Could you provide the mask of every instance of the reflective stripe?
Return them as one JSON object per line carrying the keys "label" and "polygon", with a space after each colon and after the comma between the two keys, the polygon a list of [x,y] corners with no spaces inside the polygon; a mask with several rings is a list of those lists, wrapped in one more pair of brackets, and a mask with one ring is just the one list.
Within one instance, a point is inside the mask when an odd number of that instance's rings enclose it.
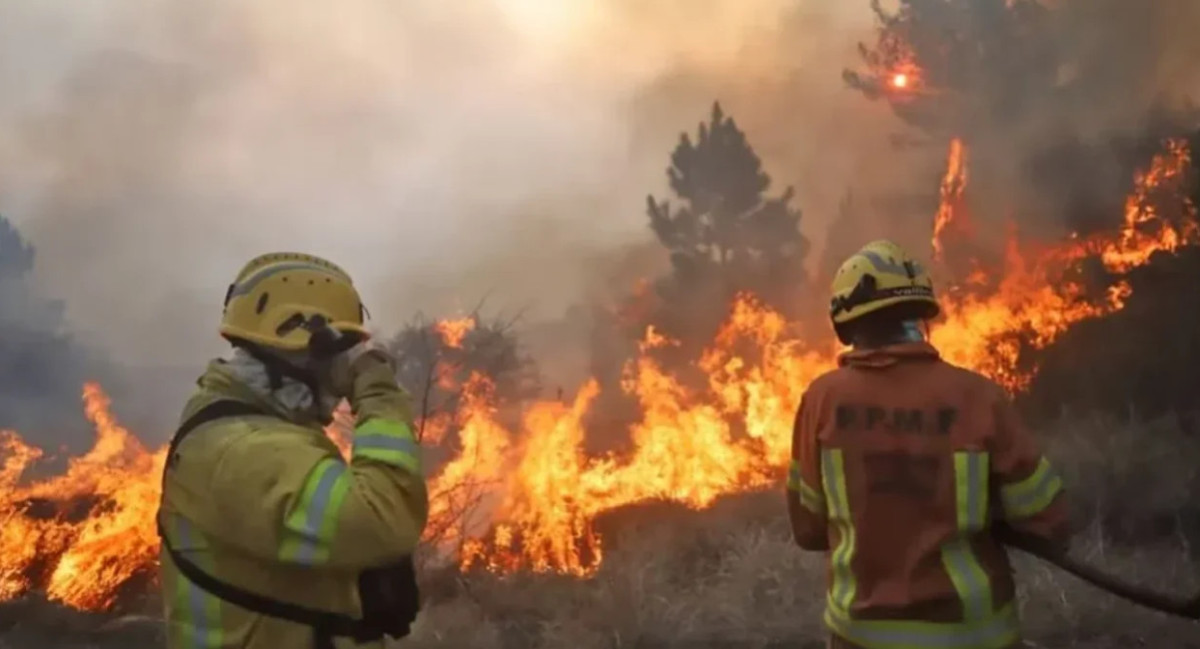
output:
{"label": "reflective stripe", "polygon": [[377,418],[366,421],[356,429],[352,457],[357,458],[368,458],[403,468],[414,473],[421,473],[420,448],[410,427],[402,422]]}
{"label": "reflective stripe", "polygon": [[[175,599],[173,612],[177,622],[183,626],[180,642],[181,646],[193,649],[213,649],[221,647],[223,642],[220,620],[220,600],[195,585],[177,570],[174,575],[175,583]],[[181,552],[192,552],[197,563],[207,564],[205,568],[211,570],[211,557],[206,551],[196,552],[199,534],[186,519],[178,515],[172,516],[178,546]]]}
{"label": "reflective stripe", "polygon": [[282,560],[308,565],[314,565],[327,562],[336,531],[339,513],[350,485],[350,478],[346,474],[346,465],[338,458],[326,458],[319,461],[308,477],[298,499],[294,504],[284,523],[279,556]]}
{"label": "reflective stripe", "polygon": [[833,580],[829,595],[831,604],[848,612],[856,594],[856,582],[851,565],[856,545],[855,532],[848,501],[845,477],[843,453],[840,449],[823,449],[822,454],[822,473],[824,488],[830,511],[830,519],[839,531],[839,541],[831,556]]}
{"label": "reflective stripe", "polygon": [[970,535],[982,529],[985,524],[988,502],[988,473],[989,457],[987,453],[956,452],[954,456],[958,535],[941,547],[941,556],[943,565],[956,590],[963,605],[964,619],[969,622],[984,620],[991,617],[993,605],[990,578],[976,558],[970,544]]}
{"label": "reflective stripe", "polygon": [[1024,518],[1038,514],[1049,506],[1063,487],[1061,479],[1045,457],[1042,457],[1033,473],[1025,479],[1016,483],[1002,486],[1000,491],[1006,517],[1011,520]]}
{"label": "reflective stripe", "polygon": [[796,460],[792,460],[789,470],[787,488],[792,491],[798,493],[801,505],[816,515],[824,515],[826,510],[823,494],[811,487],[803,480],[800,465]]}
{"label": "reflective stripe", "polygon": [[939,623],[910,621],[854,620],[844,611],[831,606],[827,608],[824,618],[827,626],[836,634],[849,641],[868,649],[1006,649],[1019,640],[1017,616],[1011,604],[986,619],[972,622],[956,623]]}
{"label": "reflective stripe", "polygon": [[969,532],[980,531],[985,527],[988,511],[988,493],[989,457],[987,453],[956,452],[954,456],[955,466],[957,515],[958,529]]}

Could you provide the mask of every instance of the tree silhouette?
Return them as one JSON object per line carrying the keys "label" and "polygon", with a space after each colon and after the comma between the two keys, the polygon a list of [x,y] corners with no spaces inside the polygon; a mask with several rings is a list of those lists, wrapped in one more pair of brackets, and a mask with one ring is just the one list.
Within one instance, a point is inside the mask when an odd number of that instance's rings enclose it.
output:
{"label": "tree silhouette", "polygon": [[[801,212],[790,205],[795,193],[789,186],[777,197],[767,196],[772,181],[735,120],[725,115],[719,103],[714,103],[709,122],[700,124],[694,140],[685,132],[672,153],[667,175],[678,205],[648,195],[647,208],[651,229],[670,255],[672,274],[655,285],[663,306],[652,322],[668,325],[673,314],[694,324],[711,325],[714,314],[719,320],[735,293],[748,290],[779,309],[787,309],[798,286],[806,281],[803,264],[810,243],[799,231]],[[710,326],[701,326],[700,336]],[[688,333],[677,328],[676,335]]]}
{"label": "tree silhouette", "polygon": [[[34,266],[35,250],[6,218],[0,215],[0,428],[12,428],[45,434],[40,428],[52,428],[82,422],[80,392],[91,371],[97,369],[82,349],[75,345],[66,331],[63,304],[59,301],[45,299],[32,289],[29,275]],[[62,430],[50,430],[50,438],[61,434]]]}
{"label": "tree silhouette", "polygon": [[937,135],[971,137],[979,127],[995,128],[998,123],[1016,123],[1041,106],[1040,100],[1063,91],[1058,74],[1061,57],[1049,32],[1048,11],[1038,0],[901,0],[895,12],[884,10],[878,0],[870,1],[879,26],[874,46],[858,45],[866,69],[843,71],[845,82],[872,98],[886,98],[898,116],[910,124]]}

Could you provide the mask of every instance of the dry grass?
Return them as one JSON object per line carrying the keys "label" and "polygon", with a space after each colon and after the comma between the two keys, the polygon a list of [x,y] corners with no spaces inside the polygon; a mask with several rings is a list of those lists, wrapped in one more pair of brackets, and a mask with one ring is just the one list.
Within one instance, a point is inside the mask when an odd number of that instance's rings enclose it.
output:
{"label": "dry grass", "polygon": [[[472,647],[484,649],[581,647],[586,649],[682,647],[822,648],[825,634],[819,622],[824,572],[823,557],[798,550],[791,541],[781,495],[773,493],[729,498],[710,511],[695,514],[660,504],[618,514],[604,522],[608,551],[600,573],[588,582],[553,576],[521,575],[505,578],[476,573],[459,579],[457,591],[428,603],[413,636],[400,646],[422,649]],[[1079,530],[1072,553],[1133,581],[1185,594],[1200,588],[1200,440],[1169,419],[1144,426],[1120,425],[1105,419],[1076,419],[1045,428],[1044,440],[1068,483]],[[1200,622],[1183,621],[1138,608],[1019,553],[1015,553],[1025,631],[1032,647],[1099,649],[1143,647],[1170,649],[1200,648]]]}
{"label": "dry grass", "polygon": [[[790,540],[781,495],[773,493],[728,498],[700,514],[660,503],[616,513],[598,523],[605,539],[606,559],[597,577],[584,581],[552,575],[427,575],[427,603],[412,636],[396,646],[409,649],[466,648],[495,649],[713,647],[819,649],[825,640],[819,621],[824,557],[799,551]],[[1061,423],[1046,429],[1047,447],[1068,481],[1080,528],[1073,552],[1127,578],[1183,594],[1200,589],[1200,439],[1170,420],[1133,428],[1097,418]],[[1016,555],[1022,614],[1028,639],[1033,647],[1200,649],[1200,622],[1186,622],[1139,609],[1022,555]],[[0,610],[0,649],[162,646],[156,621],[136,620],[114,628],[103,619],[30,604]]]}

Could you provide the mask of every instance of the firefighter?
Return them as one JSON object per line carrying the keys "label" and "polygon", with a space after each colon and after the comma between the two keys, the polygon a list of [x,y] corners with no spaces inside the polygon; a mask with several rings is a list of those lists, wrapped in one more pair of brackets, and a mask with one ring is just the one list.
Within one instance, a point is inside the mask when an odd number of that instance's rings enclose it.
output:
{"label": "firefighter", "polygon": [[831,317],[838,339],[852,349],[839,357],[838,367],[815,380],[804,393],[795,420],[787,499],[795,541],[804,550],[829,552],[829,580],[824,621],[831,633],[830,648],[897,649],[1002,649],[1021,646],[1011,566],[996,530],[1021,534],[1064,552],[1068,539],[1062,483],[1016,415],[1003,389],[985,377],[944,362],[926,339],[926,322],[940,313],[928,272],[895,243],[875,240],[843,262],[832,283]]}
{"label": "firefighter", "polygon": [[[411,556],[427,518],[428,498],[407,397],[396,381],[391,359],[369,341],[358,291],[341,267],[306,254],[276,253],[251,259],[227,291],[220,334],[233,345],[228,358],[212,361],[200,379],[169,448],[157,521],[162,544],[160,569],[170,649],[233,648],[243,649],[384,647],[384,636],[406,636],[419,606]],[[343,397],[356,417],[351,457],[347,462],[323,431]]]}

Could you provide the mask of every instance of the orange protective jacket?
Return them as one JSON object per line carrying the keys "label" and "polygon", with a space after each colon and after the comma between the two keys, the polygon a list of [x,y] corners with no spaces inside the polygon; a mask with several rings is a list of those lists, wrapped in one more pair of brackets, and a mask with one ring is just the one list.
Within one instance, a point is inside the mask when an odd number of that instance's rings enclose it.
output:
{"label": "orange protective jacket", "polygon": [[790,518],[797,543],[806,550],[831,551],[825,623],[834,634],[866,649],[1003,649],[1019,642],[1012,571],[1004,548],[990,536],[989,530],[999,519],[1019,531],[1065,546],[1068,536],[1061,481],[1019,421],[1003,390],[985,377],[943,362],[934,348],[926,343],[906,343],[873,350],[855,350],[840,357],[839,368],[816,379],[804,394],[795,422],[788,496]]}

